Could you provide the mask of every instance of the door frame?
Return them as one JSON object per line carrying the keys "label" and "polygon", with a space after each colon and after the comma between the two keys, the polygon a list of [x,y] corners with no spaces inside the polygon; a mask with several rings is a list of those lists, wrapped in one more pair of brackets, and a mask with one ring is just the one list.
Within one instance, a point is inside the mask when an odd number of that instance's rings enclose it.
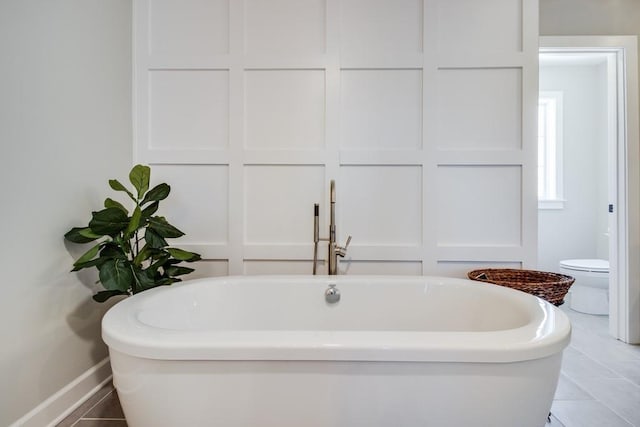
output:
{"label": "door frame", "polygon": [[615,60],[610,62],[609,67],[613,70],[615,79],[613,83],[617,90],[617,116],[615,144],[610,151],[612,158],[610,164],[614,168],[612,179],[614,191],[609,201],[614,207],[610,223],[612,227],[610,231],[610,276],[617,285],[610,287],[610,307],[609,330],[614,337],[628,343],[640,343],[640,157],[638,91],[638,57],[636,36],[540,36],[540,53],[556,52],[560,53],[581,52],[603,52],[615,54]]}

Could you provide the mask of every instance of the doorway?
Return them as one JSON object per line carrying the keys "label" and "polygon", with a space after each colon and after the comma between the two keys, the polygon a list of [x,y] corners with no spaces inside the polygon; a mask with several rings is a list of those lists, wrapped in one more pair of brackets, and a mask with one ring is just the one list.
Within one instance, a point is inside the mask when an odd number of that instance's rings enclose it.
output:
{"label": "doorway", "polygon": [[[595,66],[593,70],[599,70],[604,79],[605,94],[601,101],[609,105],[603,118],[605,131],[601,138],[601,152],[595,158],[606,157],[604,179],[607,183],[600,192],[606,194],[605,199],[592,213],[605,229],[597,231],[600,248],[595,250],[602,254],[603,234],[608,233],[607,253],[610,262],[609,313],[609,330],[613,336],[625,342],[640,343],[640,283],[638,279],[640,271],[637,260],[640,253],[638,246],[640,226],[640,210],[638,206],[640,186],[638,148],[638,97],[637,74],[637,37],[606,37],[541,37],[540,43],[541,63],[569,63]],[[560,170],[557,197],[554,209],[563,209],[562,174]],[[587,192],[597,193],[597,187],[587,184]],[[558,161],[562,163],[562,147],[558,151]],[[595,210],[603,209],[605,213],[598,215]]]}

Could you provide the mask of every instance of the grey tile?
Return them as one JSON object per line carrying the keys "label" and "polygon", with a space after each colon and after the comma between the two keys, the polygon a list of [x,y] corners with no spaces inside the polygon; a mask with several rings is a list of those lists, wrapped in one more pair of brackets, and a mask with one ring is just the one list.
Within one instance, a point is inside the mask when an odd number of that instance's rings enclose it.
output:
{"label": "grey tile", "polygon": [[601,316],[579,313],[569,309],[563,309],[570,319],[572,326],[572,335],[571,346],[597,360],[601,358],[605,360],[631,360],[640,358],[640,345],[630,345],[617,340],[610,335],[609,330],[609,320],[608,316]]}
{"label": "grey tile", "polygon": [[608,316],[590,315],[591,314],[580,313],[570,309],[568,305],[561,308],[569,318],[575,330],[587,330],[594,334],[608,335],[609,320]]}
{"label": "grey tile", "polygon": [[564,349],[563,354],[563,364],[565,360],[567,357],[578,356],[584,355],[584,354],[571,345],[570,345]]}
{"label": "grey tile", "polygon": [[593,400],[581,400],[579,401],[554,401],[551,411],[554,417],[558,419],[565,427],[635,427],[623,419],[610,409],[601,403]]}
{"label": "grey tile", "polygon": [[61,422],[56,425],[56,427],[69,427],[73,426],[75,422],[79,419],[99,402],[107,395],[115,389],[110,381],[109,383],[99,390],[93,395],[90,397]]}
{"label": "grey tile", "polygon": [[578,380],[578,385],[602,403],[635,426],[640,426],[640,387],[626,379],[598,378],[582,378]]}
{"label": "grey tile", "polygon": [[577,378],[590,378],[594,377],[601,378],[620,378],[621,376],[604,365],[581,353],[577,352],[566,352],[563,357],[561,372],[570,379],[574,380]]}
{"label": "grey tile", "polygon": [[97,419],[96,419],[83,419],[74,424],[74,427],[128,427],[126,421],[122,420]]}
{"label": "grey tile", "polygon": [[559,379],[558,386],[555,393],[554,400],[593,400],[593,397],[577,385],[571,380],[565,376],[566,375],[561,374]]}
{"label": "grey tile", "polygon": [[546,424],[545,427],[565,427],[552,413],[549,420]]}
{"label": "grey tile", "polygon": [[82,418],[97,418],[120,419],[125,419],[116,391],[114,390],[106,396],[85,414]]}
{"label": "grey tile", "polygon": [[571,346],[586,355],[598,361],[615,361],[613,360],[627,361],[640,360],[640,352],[632,346],[615,339],[611,335],[603,336],[597,335],[587,332],[582,332],[576,331],[573,335],[571,341]]}
{"label": "grey tile", "polygon": [[640,359],[635,361],[611,361],[608,365],[613,371],[637,385],[640,385]]}

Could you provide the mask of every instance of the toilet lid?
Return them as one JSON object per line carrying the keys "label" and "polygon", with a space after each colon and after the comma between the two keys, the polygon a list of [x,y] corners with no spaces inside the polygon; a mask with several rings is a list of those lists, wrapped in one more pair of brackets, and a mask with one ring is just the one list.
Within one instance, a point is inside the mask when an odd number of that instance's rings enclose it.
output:
{"label": "toilet lid", "polygon": [[560,266],[568,269],[581,271],[598,272],[609,273],[609,263],[607,260],[593,259],[572,259],[570,260],[564,260],[560,262]]}

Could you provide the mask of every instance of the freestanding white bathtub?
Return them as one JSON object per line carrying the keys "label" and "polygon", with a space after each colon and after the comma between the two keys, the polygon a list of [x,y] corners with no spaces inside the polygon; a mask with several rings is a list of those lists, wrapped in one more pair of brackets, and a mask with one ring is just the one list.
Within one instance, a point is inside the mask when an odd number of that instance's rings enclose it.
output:
{"label": "freestanding white bathtub", "polygon": [[[430,426],[544,427],[552,401],[560,370],[562,352],[570,339],[570,324],[566,316],[554,306],[528,294],[498,286],[458,279],[428,277],[356,276],[252,276],[203,279],[154,289],[129,298],[115,305],[103,318],[103,338],[109,347],[115,383],[129,427],[219,426],[224,427],[397,427]],[[327,304],[324,293],[331,282],[342,292],[340,302]]]}

